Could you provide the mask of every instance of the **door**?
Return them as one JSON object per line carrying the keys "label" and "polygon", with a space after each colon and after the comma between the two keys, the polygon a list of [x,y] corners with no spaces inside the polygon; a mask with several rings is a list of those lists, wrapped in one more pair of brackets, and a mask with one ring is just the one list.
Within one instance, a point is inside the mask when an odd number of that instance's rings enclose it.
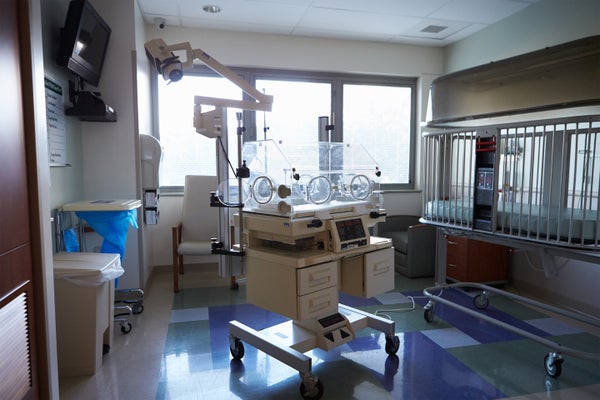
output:
{"label": "door", "polygon": [[0,79],[2,120],[0,124],[0,334],[0,399],[33,399],[38,397],[38,386],[35,345],[33,304],[32,260],[30,230],[29,200],[26,159],[24,117],[19,38],[19,19],[18,0],[0,0]]}

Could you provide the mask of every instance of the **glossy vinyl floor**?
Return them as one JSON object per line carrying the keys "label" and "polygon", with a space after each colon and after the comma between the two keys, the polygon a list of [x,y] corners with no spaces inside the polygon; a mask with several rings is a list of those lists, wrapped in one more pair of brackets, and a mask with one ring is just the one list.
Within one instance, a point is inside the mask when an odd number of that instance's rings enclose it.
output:
{"label": "glossy vinyl floor", "polygon": [[[421,289],[432,285],[432,279],[407,279],[396,274],[396,291],[366,300],[341,294],[340,303],[393,318],[401,346],[395,356],[386,355],[384,334],[368,328],[358,332],[356,339],[326,352],[318,349],[306,353],[312,360],[312,371],[324,385],[323,399],[584,399],[600,399],[600,362],[565,356],[560,378],[547,377],[542,362],[549,348],[447,306],[437,303],[433,323],[426,322],[422,308],[426,301]],[[239,291],[229,290],[229,281],[216,277],[215,267],[202,265],[188,268],[179,294],[171,292],[171,275],[167,269],[155,271],[145,295],[143,313],[133,316],[133,330],[124,336],[116,324],[113,348],[104,357],[102,369],[93,376],[60,379],[60,399],[301,399],[299,391],[301,380],[297,371],[247,344],[241,361],[231,359],[229,347],[228,321],[236,320],[258,330],[286,321],[283,317],[245,303],[245,287],[242,280]],[[588,353],[600,353],[599,333],[584,325],[551,317],[502,297],[492,297],[485,313],[535,334]],[[473,293],[447,289],[443,297],[471,307]],[[411,297],[417,304],[412,312]]]}

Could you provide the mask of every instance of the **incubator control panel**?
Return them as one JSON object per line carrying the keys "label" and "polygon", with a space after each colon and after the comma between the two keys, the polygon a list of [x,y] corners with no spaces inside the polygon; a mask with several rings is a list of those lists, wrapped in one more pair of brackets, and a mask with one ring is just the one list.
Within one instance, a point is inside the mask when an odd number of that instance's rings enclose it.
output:
{"label": "incubator control panel", "polygon": [[368,231],[365,227],[361,217],[354,217],[353,218],[341,219],[335,219],[331,221],[332,247],[333,252],[340,252],[368,245],[369,241]]}

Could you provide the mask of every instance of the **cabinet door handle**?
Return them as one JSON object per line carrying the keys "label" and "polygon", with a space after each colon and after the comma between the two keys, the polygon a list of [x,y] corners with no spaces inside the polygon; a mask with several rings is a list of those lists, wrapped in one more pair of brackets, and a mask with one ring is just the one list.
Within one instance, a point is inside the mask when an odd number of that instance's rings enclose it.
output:
{"label": "cabinet door handle", "polygon": [[447,267],[455,267],[455,268],[459,266],[456,266],[458,265],[451,263],[446,264],[449,266]]}
{"label": "cabinet door handle", "polygon": [[457,245],[457,242],[452,241],[448,240],[447,243],[449,245]]}

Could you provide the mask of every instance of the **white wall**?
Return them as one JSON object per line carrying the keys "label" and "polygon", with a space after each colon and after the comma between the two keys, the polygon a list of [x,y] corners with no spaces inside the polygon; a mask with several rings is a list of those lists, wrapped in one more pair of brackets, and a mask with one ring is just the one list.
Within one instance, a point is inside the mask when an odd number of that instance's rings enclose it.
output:
{"label": "white wall", "polygon": [[[419,78],[418,101],[424,111],[429,86],[432,79],[441,74],[443,65],[443,52],[440,48],[324,39],[302,38],[286,36],[240,33],[170,27],[160,31],[150,24],[146,26],[148,40],[159,36],[168,44],[190,42],[193,48],[200,48],[225,65],[243,67],[257,67],[314,71],[327,71],[372,74],[381,74]],[[162,196],[160,207],[160,220],[159,225],[148,228],[152,236],[152,265],[166,265],[171,263],[170,248],[170,229],[180,217],[182,197],[168,197]],[[384,194],[384,206],[390,214],[407,214],[420,215],[421,205],[420,191],[389,193]],[[420,152],[417,148],[417,162],[420,161]],[[418,115],[422,115],[420,109]]]}
{"label": "white wall", "polygon": [[446,72],[451,72],[499,60],[520,54],[542,49],[546,47],[586,37],[600,34],[600,0],[541,0],[528,7],[523,11],[512,16],[446,48]]}
{"label": "white wall", "polygon": [[[586,37],[600,34],[600,0],[542,0],[519,13],[474,35],[446,48],[446,71],[450,72],[478,65]],[[587,262],[559,259],[551,260],[540,258],[536,252],[530,253],[518,252],[513,256],[510,276],[513,285],[525,293],[539,297],[548,302],[574,308],[591,314],[600,315],[600,292],[596,289],[600,279],[600,256],[596,264]],[[557,274],[546,275],[542,269],[549,264],[555,263],[561,267]]]}
{"label": "white wall", "polygon": [[[65,117],[65,129],[67,149],[67,160],[70,165],[63,167],[50,167],[51,193],[51,209],[60,208],[63,204],[81,200],[83,188],[81,141],[81,122],[75,117]],[[69,2],[69,0],[46,0],[40,1],[42,9],[42,30],[44,65],[45,74],[51,77],[62,85],[63,89],[65,106],[70,107],[68,91],[69,89],[68,82],[73,77],[66,69],[56,64],[56,58],[60,36],[60,29],[63,27]]]}
{"label": "white wall", "polygon": [[[143,19],[136,0],[97,0],[96,8],[112,29],[111,39],[99,88],[106,103],[115,108],[117,112],[117,123],[83,123],[82,134],[82,145],[84,157],[84,197],[89,198],[128,198],[143,199],[141,188],[141,169],[139,138],[139,133],[151,133],[150,69],[145,57],[144,44],[146,40]],[[151,272],[152,263],[150,255],[151,246],[144,222],[142,207],[138,211],[138,231],[130,227],[128,235],[125,256],[123,262],[125,273],[119,280],[119,288],[145,287]]]}

